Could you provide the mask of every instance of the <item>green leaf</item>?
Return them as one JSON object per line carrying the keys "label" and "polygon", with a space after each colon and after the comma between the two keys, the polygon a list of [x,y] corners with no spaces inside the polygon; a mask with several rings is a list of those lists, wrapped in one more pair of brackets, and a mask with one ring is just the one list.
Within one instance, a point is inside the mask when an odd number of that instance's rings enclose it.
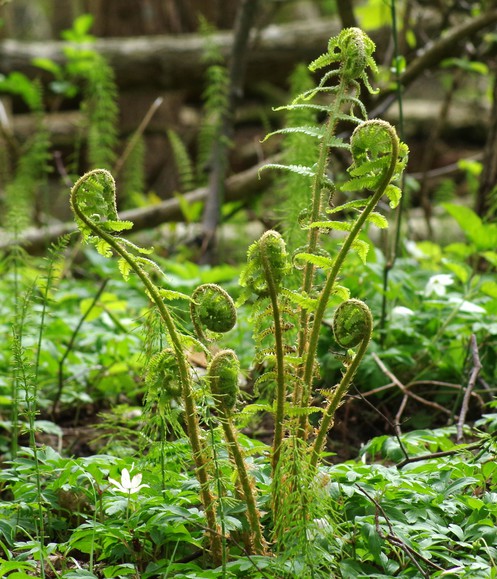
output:
{"label": "green leaf", "polygon": [[455,274],[460,281],[464,284],[468,281],[469,277],[471,274],[471,269],[464,264],[449,262],[444,260],[445,267]]}
{"label": "green leaf", "polygon": [[392,209],[396,208],[401,200],[402,192],[400,188],[390,183],[385,190],[385,194],[388,198],[390,203],[389,204]]}
{"label": "green leaf", "polygon": [[456,221],[468,238],[478,246],[478,241],[482,234],[483,225],[479,216],[471,209],[467,207],[450,203],[443,203],[442,205],[445,209]]}
{"label": "green leaf", "polygon": [[260,171],[268,169],[273,169],[293,172],[293,173],[308,177],[315,177],[315,171],[310,167],[305,166],[301,165],[287,165],[281,164],[271,163],[263,166]]}
{"label": "green leaf", "polygon": [[495,267],[497,267],[497,252],[493,251],[486,251],[482,253],[482,255],[489,263]]}
{"label": "green leaf", "polygon": [[327,209],[326,212],[329,214],[333,214],[341,211],[345,211],[351,209],[360,209],[364,207],[368,204],[369,200],[367,199],[357,199],[359,200],[354,200],[332,208]]}
{"label": "green leaf", "polygon": [[317,300],[308,296],[305,292],[290,290],[283,288],[282,291],[283,295],[287,298],[293,303],[307,310],[312,310],[316,309],[317,304]]}
{"label": "green leaf", "polygon": [[353,224],[349,222],[343,221],[321,221],[317,222],[313,222],[307,227],[313,229],[317,228],[325,230],[350,231],[352,228]]}
{"label": "green leaf", "polygon": [[344,301],[349,299],[350,297],[350,290],[347,288],[338,284],[336,284],[333,288],[332,293],[343,299]]}
{"label": "green leaf", "polygon": [[388,228],[388,220],[381,214],[375,211],[371,212],[367,219],[367,222],[369,222],[381,229],[385,229]]}
{"label": "green leaf", "polygon": [[366,263],[367,257],[367,255],[369,251],[369,247],[370,247],[368,243],[362,240],[357,239],[355,240],[354,240],[352,244],[352,248],[356,251],[360,258],[363,263]]}
{"label": "green leaf", "polygon": [[33,65],[41,69],[51,73],[57,78],[60,78],[62,75],[62,68],[56,63],[52,59],[38,57],[32,60]]}
{"label": "green leaf", "polygon": [[372,524],[367,523],[362,526],[361,531],[362,534],[365,538],[370,552],[373,556],[376,563],[380,565],[382,564],[380,557],[382,552],[382,541],[376,529]]}
{"label": "green leaf", "polygon": [[98,579],[98,577],[94,574],[88,570],[84,569],[77,569],[65,573],[62,575],[62,579]]}
{"label": "green leaf", "polygon": [[334,260],[330,258],[318,255],[302,252],[304,253],[299,253],[295,255],[295,260],[299,260],[305,262],[310,263],[318,267],[325,269],[331,268],[333,266]]}
{"label": "green leaf", "polygon": [[98,223],[103,229],[114,232],[120,232],[124,230],[130,230],[133,226],[133,222],[129,221],[121,220],[109,220]]}
{"label": "green leaf", "polygon": [[[275,135],[282,134],[292,134],[296,133],[301,134],[314,138],[321,139],[324,133],[324,129],[322,127],[308,126],[300,126],[296,127],[288,127],[276,130],[266,135],[262,142],[264,142],[271,137]],[[340,141],[337,138],[337,142]],[[344,142],[340,139],[342,143]]]}
{"label": "green leaf", "polygon": [[93,238],[94,240],[95,246],[99,254],[103,256],[108,258],[112,256],[112,249],[110,245],[104,240],[99,238]]}
{"label": "green leaf", "polygon": [[482,292],[491,297],[496,298],[497,298],[497,283],[493,281],[486,281],[482,283],[481,288],[480,288]]}
{"label": "green leaf", "polygon": [[120,258],[118,261],[118,267],[120,272],[122,276],[125,281],[128,281],[132,269],[130,265],[124,258]]}
{"label": "green leaf", "polygon": [[160,289],[159,292],[161,296],[162,297],[166,300],[170,301],[171,300],[186,300],[191,302],[193,301],[191,297],[186,294],[183,293],[178,291],[165,289]]}

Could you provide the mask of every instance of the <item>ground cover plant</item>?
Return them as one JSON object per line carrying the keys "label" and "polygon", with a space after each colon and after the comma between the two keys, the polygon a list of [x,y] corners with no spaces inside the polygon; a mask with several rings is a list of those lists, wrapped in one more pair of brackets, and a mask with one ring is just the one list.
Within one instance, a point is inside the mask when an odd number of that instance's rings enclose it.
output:
{"label": "ground cover plant", "polygon": [[[121,235],[133,225],[118,218],[114,177],[105,169],[93,169],[79,179],[71,190],[71,206],[91,264],[92,281],[65,280],[67,238],[51,250],[41,278],[17,248],[3,262],[6,299],[4,329],[9,338],[2,347],[4,427],[0,536],[1,577],[117,578],[213,577],[496,577],[495,417],[489,408],[471,431],[464,421],[474,405],[480,412],[487,399],[473,391],[480,373],[486,384],[495,380],[494,356],[497,294],[491,276],[475,274],[456,247],[442,249],[430,243],[414,247],[390,286],[392,309],[387,331],[375,334],[372,310],[381,312],[382,258],[365,235],[367,225],[384,228],[389,224],[377,206],[383,197],[395,208],[400,199],[399,181],[407,160],[407,148],[385,120],[368,119],[360,91],[373,91],[367,75],[376,70],[373,41],[358,28],[348,28],[330,40],[327,52],[309,67],[323,74],[317,86],[304,89],[284,110],[305,120],[274,133],[303,138],[316,155],[305,164],[296,160],[271,166],[307,191],[295,217],[302,234],[299,243],[274,230],[266,231],[249,249],[236,285],[233,269],[210,269],[166,262]],[[374,404],[389,432],[364,444],[357,460],[333,461],[333,424],[348,394],[367,402],[378,388]],[[102,409],[98,440],[90,439],[84,456],[77,456],[46,437],[61,438],[61,430],[52,419],[76,404],[80,414],[93,404]],[[328,176],[329,156],[337,149],[351,155],[347,175]],[[264,415],[275,428],[266,442],[244,433]],[[397,414],[389,416],[384,398],[393,393],[380,379],[387,375],[400,398]],[[403,409],[414,398],[412,430],[403,434]],[[426,428],[426,412],[439,413],[441,429]],[[440,386],[433,400],[416,388]],[[457,385],[466,367],[471,388]],[[71,412],[76,438],[83,434]],[[351,387],[355,377],[363,386],[360,392]],[[457,412],[458,422],[446,426]],[[450,401],[458,408],[445,412]]]}

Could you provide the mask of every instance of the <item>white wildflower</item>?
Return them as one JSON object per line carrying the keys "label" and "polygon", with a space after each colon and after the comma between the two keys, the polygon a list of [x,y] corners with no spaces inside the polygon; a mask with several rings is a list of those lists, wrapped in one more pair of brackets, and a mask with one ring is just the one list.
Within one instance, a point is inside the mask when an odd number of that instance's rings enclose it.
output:
{"label": "white wildflower", "polygon": [[150,487],[146,484],[141,484],[142,474],[137,474],[131,478],[128,470],[124,468],[121,474],[121,483],[109,477],[109,481],[118,491],[128,495],[134,494],[139,492],[143,488]]}
{"label": "white wildflower", "polygon": [[450,274],[439,274],[430,277],[425,287],[424,294],[427,298],[428,297],[434,294],[440,297],[445,296],[447,287],[455,282]]}
{"label": "white wildflower", "polygon": [[402,306],[397,306],[392,309],[392,315],[395,317],[403,318],[408,317],[414,315],[414,311],[406,307]]}

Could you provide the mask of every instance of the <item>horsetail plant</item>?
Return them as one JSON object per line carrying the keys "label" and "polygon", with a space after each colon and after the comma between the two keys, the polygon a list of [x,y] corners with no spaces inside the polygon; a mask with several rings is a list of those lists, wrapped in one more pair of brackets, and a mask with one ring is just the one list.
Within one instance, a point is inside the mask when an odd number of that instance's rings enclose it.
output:
{"label": "horsetail plant", "polygon": [[[149,271],[162,273],[144,250],[119,236],[133,224],[119,220],[116,209],[114,179],[108,171],[99,168],[84,175],[72,188],[71,203],[82,237],[107,258],[116,253],[120,270],[125,279],[133,272],[139,277],[149,298],[156,305],[165,326],[166,347],[151,360],[147,376],[154,389],[180,398],[206,517],[212,560],[217,563],[227,560],[222,546],[227,542],[218,523],[220,496],[215,496],[216,475],[206,438],[207,427],[202,425],[198,388],[206,384],[235,473],[235,494],[245,505],[248,531],[243,534],[246,553],[263,554],[268,551],[268,537],[284,546],[284,534],[294,523],[281,520],[289,513],[286,498],[301,494],[301,511],[296,511],[307,529],[310,495],[304,488],[317,473],[327,435],[337,410],[347,392],[367,348],[373,328],[372,314],[366,304],[351,297],[339,278],[347,256],[353,251],[365,262],[368,246],[358,235],[369,224],[387,228],[387,219],[375,210],[380,198],[385,194],[394,208],[402,193],[391,181],[398,179],[407,162],[407,147],[400,142],[393,127],[383,120],[369,120],[360,96],[361,84],[373,93],[367,74],[377,70],[373,59],[374,43],[359,29],[349,28],[329,40],[328,51],[309,66],[312,72],[331,65],[335,68],[325,73],[317,86],[300,94],[285,110],[310,110],[326,117],[324,124],[283,128],[270,134],[302,134],[318,142],[318,157],[314,164],[267,165],[305,177],[309,181],[308,209],[303,210],[298,221],[308,240],[289,256],[283,237],[277,231],[268,231],[248,249],[247,263],[239,280],[243,290],[239,303],[251,300],[256,366],[264,370],[255,383],[273,392],[269,407],[276,421],[271,455],[273,535],[263,535],[255,483],[248,470],[236,428],[240,364],[233,349],[219,350],[214,341],[236,325],[236,308],[230,296],[216,284],[203,284],[189,296],[160,288]],[[343,302],[336,309],[332,325],[337,343],[347,351],[342,378],[333,389],[315,391],[320,375],[317,347],[324,319],[329,315],[331,297]],[[328,174],[333,151],[339,148],[352,158],[346,182],[336,183]],[[195,337],[177,323],[167,302],[179,299],[188,300]],[[201,350],[207,358],[207,376],[195,383],[188,356],[189,349]],[[326,251],[323,237],[337,231],[341,236],[335,256]],[[334,205],[336,191],[357,193],[356,198]],[[289,456],[298,456],[309,475],[302,478]],[[316,393],[324,400],[323,407],[310,403]],[[342,135],[349,129],[350,140]],[[300,276],[300,288],[294,282]]]}

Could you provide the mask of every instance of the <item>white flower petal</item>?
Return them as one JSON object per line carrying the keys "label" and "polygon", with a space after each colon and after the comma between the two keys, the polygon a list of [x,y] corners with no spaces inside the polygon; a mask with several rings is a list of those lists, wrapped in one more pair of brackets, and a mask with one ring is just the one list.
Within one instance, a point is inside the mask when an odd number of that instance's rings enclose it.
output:
{"label": "white flower petal", "polygon": [[475,313],[486,313],[485,309],[473,303],[459,298],[453,295],[449,300],[450,303],[458,307],[460,312]]}
{"label": "white flower petal", "polygon": [[124,488],[129,489],[131,488],[131,484],[129,471],[125,468],[122,470],[121,477],[121,483],[123,487]]}
{"label": "white flower petal", "polygon": [[131,488],[139,487],[142,479],[142,474],[136,474],[132,479],[130,485]]}
{"label": "white flower petal", "polygon": [[453,284],[454,280],[450,274],[439,274],[430,277],[425,287],[424,294],[427,298],[428,297],[434,294],[440,297],[446,295],[446,287]]}
{"label": "white flower petal", "polygon": [[404,317],[408,317],[414,315],[414,311],[406,307],[402,306],[397,306],[392,309],[392,314],[393,316]]}

